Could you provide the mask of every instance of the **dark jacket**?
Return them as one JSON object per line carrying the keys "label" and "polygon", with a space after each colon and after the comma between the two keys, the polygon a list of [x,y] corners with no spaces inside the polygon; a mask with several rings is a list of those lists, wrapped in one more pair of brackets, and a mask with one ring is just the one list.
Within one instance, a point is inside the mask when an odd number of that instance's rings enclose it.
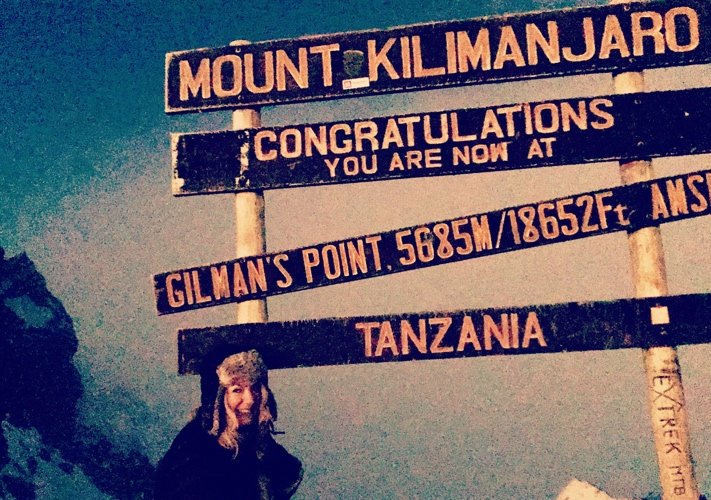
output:
{"label": "dark jacket", "polygon": [[269,436],[264,446],[263,458],[258,459],[255,451],[247,446],[241,446],[237,457],[233,457],[233,452],[222,447],[217,443],[217,439],[206,432],[197,418],[187,424],[177,436],[157,468],[155,494],[156,500],[168,499],[175,500],[183,499],[198,500],[220,499],[224,500],[233,499],[237,500],[286,499],[290,498],[296,490],[301,480],[302,470],[300,461],[289,453]]}

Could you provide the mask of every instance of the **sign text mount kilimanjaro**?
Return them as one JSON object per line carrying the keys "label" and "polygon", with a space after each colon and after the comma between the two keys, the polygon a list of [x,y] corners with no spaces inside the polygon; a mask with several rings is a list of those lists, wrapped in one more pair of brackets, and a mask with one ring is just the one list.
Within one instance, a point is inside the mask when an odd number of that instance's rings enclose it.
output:
{"label": "sign text mount kilimanjaro", "polygon": [[711,58],[711,43],[707,35],[711,14],[711,7],[701,0],[638,3],[415,25],[386,30],[345,33],[169,53],[166,58],[166,112],[180,112],[223,109],[435,88],[467,84],[584,73],[627,70],[709,62]]}

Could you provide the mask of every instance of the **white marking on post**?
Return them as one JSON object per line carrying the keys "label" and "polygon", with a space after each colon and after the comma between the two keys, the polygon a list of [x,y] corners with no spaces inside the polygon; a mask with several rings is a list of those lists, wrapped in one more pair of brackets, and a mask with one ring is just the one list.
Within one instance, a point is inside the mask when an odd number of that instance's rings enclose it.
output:
{"label": "white marking on post", "polygon": [[670,322],[668,307],[664,306],[656,306],[651,308],[650,307],[651,321],[652,325],[660,325],[669,324]]}
{"label": "white marking on post", "polygon": [[345,90],[356,89],[361,88],[365,88],[370,86],[370,81],[368,77],[359,77],[361,78],[348,79],[342,81],[342,88]]}

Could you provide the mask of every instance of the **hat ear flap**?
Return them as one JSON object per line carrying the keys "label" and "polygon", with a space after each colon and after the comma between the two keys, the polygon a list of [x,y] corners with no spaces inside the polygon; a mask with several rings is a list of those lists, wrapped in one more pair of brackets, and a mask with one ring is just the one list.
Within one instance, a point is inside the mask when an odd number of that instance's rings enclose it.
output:
{"label": "hat ear flap", "polygon": [[277,410],[277,405],[276,400],[271,390],[267,387],[268,397],[268,401],[267,405],[273,421],[276,421],[278,417]]}
{"label": "hat ear flap", "polygon": [[219,386],[217,392],[215,400],[213,404],[212,420],[210,429],[209,429],[208,433],[216,437],[220,432],[225,416],[224,403],[225,388],[223,386]]}
{"label": "hat ear flap", "polygon": [[261,395],[261,399],[262,401],[259,408],[259,423],[273,425],[277,418],[276,399],[274,399],[274,395],[266,384],[262,384]]}

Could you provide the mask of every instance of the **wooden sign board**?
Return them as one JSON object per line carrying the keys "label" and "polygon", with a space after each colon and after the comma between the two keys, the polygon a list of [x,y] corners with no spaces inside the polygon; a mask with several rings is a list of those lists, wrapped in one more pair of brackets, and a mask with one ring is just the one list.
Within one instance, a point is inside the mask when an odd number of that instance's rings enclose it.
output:
{"label": "wooden sign board", "polygon": [[201,49],[168,53],[166,57],[166,113],[225,109],[437,88],[468,84],[611,71],[637,71],[645,68],[704,63],[711,60],[710,6],[706,0],[668,0],[604,6],[414,25],[377,31],[361,31],[255,43],[251,45]]}
{"label": "wooden sign board", "polygon": [[407,314],[234,325],[208,328],[180,330],[178,334],[179,374],[199,373],[203,362],[210,364],[214,359],[245,350],[258,349],[271,369],[373,363],[381,362],[523,354],[532,354],[647,347],[711,342],[711,294],[700,294],[599,302],[568,303],[522,307]]}
{"label": "wooden sign board", "polygon": [[183,195],[256,190],[383,180],[412,177],[464,174],[557,165],[704,153],[711,152],[711,88],[593,97],[544,102],[534,102],[475,109],[465,109],[389,117],[249,130],[182,134],[173,134],[172,161],[174,195]]}
{"label": "wooden sign board", "polygon": [[440,221],[364,236],[174,271],[153,276],[158,314],[166,314],[236,302],[379,276],[469,259],[625,230],[629,231],[648,226],[711,214],[711,169],[627,186],[622,186]]}

